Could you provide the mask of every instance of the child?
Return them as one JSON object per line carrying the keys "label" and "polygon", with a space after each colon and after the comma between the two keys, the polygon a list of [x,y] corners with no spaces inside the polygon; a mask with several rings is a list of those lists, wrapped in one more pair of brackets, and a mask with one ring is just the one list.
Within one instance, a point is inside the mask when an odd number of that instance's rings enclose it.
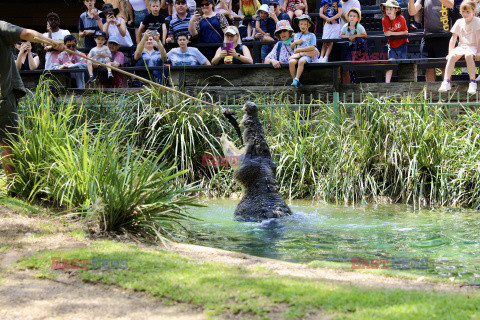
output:
{"label": "child", "polygon": [[[470,79],[468,94],[475,94],[477,90],[477,85],[475,79],[475,63],[474,59],[477,53],[477,48],[480,38],[480,18],[474,16],[475,14],[476,6],[474,2],[470,0],[464,0],[460,6],[460,11],[462,18],[457,20],[451,30],[452,34],[449,45],[449,52],[447,56],[447,62],[445,74],[445,77],[438,91],[441,92],[446,92],[451,90],[450,78],[453,72],[455,64],[461,57],[465,57],[468,72]],[[457,48],[455,46],[458,37],[459,41]]]}
{"label": "child", "polygon": [[[255,39],[263,41],[275,41],[274,36],[276,25],[274,19],[269,16],[269,6],[263,3],[257,11],[257,17],[255,22],[256,24],[256,30]],[[262,63],[265,59],[265,58],[271,50],[273,46],[268,44],[261,46],[261,57]]]}
{"label": "child", "polygon": [[[349,48],[347,58],[350,61],[352,61],[352,52],[356,51],[355,46],[356,42],[364,39],[367,35],[365,28],[359,23],[361,19],[361,13],[359,9],[355,8],[351,8],[347,13],[348,20],[349,22],[342,27],[340,37],[342,38],[349,39]],[[356,74],[354,71],[350,71],[350,83],[356,83]]]}
{"label": "child", "polygon": [[[87,65],[87,60],[77,55],[71,55],[65,51],[61,52],[58,58],[58,63],[54,65],[54,69],[63,69],[72,68],[85,69]],[[83,56],[84,58],[85,54],[77,50],[77,42],[76,38],[72,35],[67,35],[64,39],[64,43],[67,48]],[[83,72],[73,72],[69,75],[76,81],[77,88],[81,89],[85,89],[85,81]]]}
{"label": "child", "polygon": [[252,15],[253,17],[260,6],[260,4],[258,0],[240,0],[240,4],[239,9],[240,13],[240,17],[243,21],[244,24],[247,24],[247,37],[244,38],[243,41],[250,41],[254,40],[253,35],[253,29],[251,24],[252,22]]}
{"label": "child", "polygon": [[[96,31],[94,35],[94,39],[96,43],[96,47],[92,48],[89,53],[88,57],[102,63],[110,63],[112,56],[110,49],[105,45],[106,39],[106,33],[102,31]],[[93,74],[93,68],[98,68],[98,64],[88,60],[87,65],[88,72],[90,77],[89,78],[88,83],[91,83],[95,81],[95,78]],[[108,69],[108,77],[114,77],[110,69]]]}
{"label": "child", "polygon": [[307,1],[305,0],[285,0],[283,4],[283,12],[286,12],[289,16],[290,17],[290,21],[293,21],[293,16],[298,17],[302,15],[303,14],[308,14],[308,8]]}
{"label": "child", "polygon": [[[408,30],[406,21],[401,12],[401,8],[396,0],[387,0],[386,2],[381,4],[380,7],[381,11],[386,15],[382,20],[383,29],[385,36],[408,35]],[[388,60],[407,59],[407,47],[408,39],[405,38],[401,39],[388,39]],[[390,83],[393,71],[394,70],[386,70],[385,83]]]}
{"label": "child", "polygon": [[[298,81],[304,69],[304,65],[307,63],[312,62],[312,57],[318,55],[318,51],[316,48],[316,38],[315,34],[309,32],[309,30],[313,25],[311,18],[305,14],[295,18],[294,23],[298,24],[300,32],[295,34],[294,39],[289,48],[294,49],[294,53],[289,60],[289,67],[291,75],[293,79],[291,86],[296,87],[300,87],[303,85]],[[294,69],[298,61],[297,71]]]}
{"label": "child", "polygon": [[165,16],[160,14],[160,0],[150,0],[149,4],[151,13],[147,15],[140,25],[138,34],[137,35],[137,43],[140,43],[141,39],[141,35],[143,34],[146,29],[154,30],[154,36],[157,31],[161,35],[162,43],[165,43],[167,33]]}
{"label": "child", "polygon": [[[336,39],[340,37],[341,27],[339,23],[339,19],[342,15],[342,7],[341,3],[337,0],[322,0],[321,5],[319,12],[319,16],[323,19],[325,23],[323,28],[322,39]],[[328,62],[328,59],[333,47],[333,42],[324,42],[322,46],[320,55],[319,62]]]}

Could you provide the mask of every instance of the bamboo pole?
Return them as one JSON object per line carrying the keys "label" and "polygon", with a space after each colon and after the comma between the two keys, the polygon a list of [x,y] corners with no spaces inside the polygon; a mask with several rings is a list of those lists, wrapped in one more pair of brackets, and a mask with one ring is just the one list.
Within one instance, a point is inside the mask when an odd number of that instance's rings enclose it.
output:
{"label": "bamboo pole", "polygon": [[[198,102],[215,107],[218,105],[210,103],[189,95],[180,91],[174,89],[160,84],[136,75],[120,69],[116,67],[110,66],[103,63],[97,61],[89,57],[76,52],[66,48],[65,47],[64,51],[70,54],[75,55],[81,57],[98,64],[105,68],[109,68],[115,71],[135,78],[139,80],[160,88],[183,96]],[[42,43],[49,45],[53,45],[53,43],[39,38],[35,37],[36,40]]]}

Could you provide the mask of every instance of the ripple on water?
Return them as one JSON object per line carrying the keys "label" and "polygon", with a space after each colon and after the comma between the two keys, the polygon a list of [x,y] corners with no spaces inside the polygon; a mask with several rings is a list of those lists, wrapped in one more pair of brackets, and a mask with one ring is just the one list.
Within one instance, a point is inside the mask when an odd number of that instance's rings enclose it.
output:
{"label": "ripple on water", "polygon": [[[439,268],[433,272],[449,274],[456,273],[463,276],[480,274],[480,264],[479,255],[480,243],[478,237],[480,230],[480,219],[477,211],[460,210],[414,211],[405,206],[368,206],[357,208],[339,206],[317,205],[303,201],[294,201],[291,207],[295,214],[278,219],[272,219],[259,222],[234,221],[234,211],[238,201],[220,200],[207,202],[208,207],[192,209],[194,215],[202,221],[192,222],[192,229],[203,235],[192,239],[193,243],[289,261],[311,261],[315,260],[350,261],[351,257],[373,258],[377,257],[391,258],[400,256],[414,258],[424,257],[431,258]],[[457,268],[445,268],[453,266]]]}

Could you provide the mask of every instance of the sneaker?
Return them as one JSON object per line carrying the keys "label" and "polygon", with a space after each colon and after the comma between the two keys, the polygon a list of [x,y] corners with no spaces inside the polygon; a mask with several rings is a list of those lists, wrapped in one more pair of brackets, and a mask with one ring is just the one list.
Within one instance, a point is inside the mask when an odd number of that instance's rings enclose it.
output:
{"label": "sneaker", "polygon": [[467,93],[470,94],[475,94],[477,91],[477,84],[472,82],[471,83],[470,81],[469,86]]}
{"label": "sneaker", "polygon": [[91,75],[93,76],[90,76],[87,82],[88,83],[93,83],[95,80],[95,76]]}
{"label": "sneaker", "polygon": [[324,56],[323,62],[328,62],[328,56]]}
{"label": "sneaker", "polygon": [[446,92],[450,90],[451,90],[451,86],[450,82],[444,81],[443,81],[439,89],[438,88],[438,92]]}
{"label": "sneaker", "polygon": [[111,72],[109,73],[108,74],[108,78],[113,78],[113,74]]}
{"label": "sneaker", "polygon": [[417,22],[415,22],[411,24],[410,27],[411,30],[416,30],[421,29],[421,24]]}
{"label": "sneaker", "polygon": [[298,87],[299,80],[298,79],[294,79],[291,84],[291,86],[296,87]]}
{"label": "sneaker", "polygon": [[241,40],[244,41],[253,41],[254,39],[255,38],[251,36],[249,37],[245,37]]}

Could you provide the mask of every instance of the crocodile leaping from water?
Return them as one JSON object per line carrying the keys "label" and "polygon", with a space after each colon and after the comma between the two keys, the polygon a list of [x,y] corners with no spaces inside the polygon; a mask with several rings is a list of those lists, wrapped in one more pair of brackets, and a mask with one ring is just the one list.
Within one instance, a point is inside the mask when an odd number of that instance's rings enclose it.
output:
{"label": "crocodile leaping from water", "polygon": [[[246,112],[241,122],[244,127],[243,138],[246,146],[239,151],[233,143],[227,139],[226,135],[222,135],[221,141],[224,153],[227,158],[238,157],[238,161],[236,165],[232,165],[235,169],[234,174],[234,178],[242,187],[243,191],[242,198],[235,211],[236,218],[240,220],[258,221],[290,215],[293,213],[278,192],[275,179],[276,171],[276,165],[272,162],[270,151],[266,141],[262,125],[258,116],[258,109],[254,103],[249,102],[244,105],[243,110]],[[232,118],[233,113],[226,111],[225,116]],[[237,122],[229,119],[232,123]]]}

